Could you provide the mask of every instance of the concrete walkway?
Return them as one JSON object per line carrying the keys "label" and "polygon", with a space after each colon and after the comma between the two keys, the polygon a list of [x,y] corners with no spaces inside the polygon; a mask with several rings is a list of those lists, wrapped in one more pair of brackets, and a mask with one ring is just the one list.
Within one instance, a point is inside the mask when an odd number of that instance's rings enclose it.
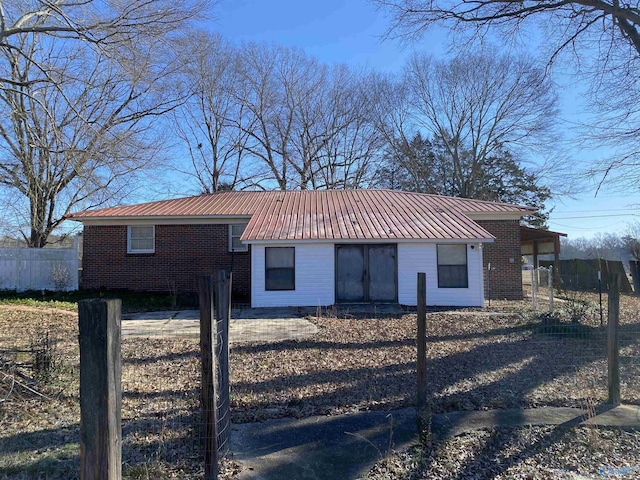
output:
{"label": "concrete walkway", "polygon": [[533,409],[511,409],[480,411],[460,411],[434,415],[432,419],[432,433],[437,440],[484,428],[499,426],[535,425],[586,424],[605,426],[624,427],[640,427],[640,407],[623,405],[615,408],[605,407],[594,416],[588,419],[588,411],[578,408],[552,407],[544,407]]}
{"label": "concrete walkway", "polygon": [[[363,412],[333,416],[320,416],[301,419],[279,419],[256,423],[233,425],[231,439],[231,451],[235,460],[239,461],[243,468],[238,480],[315,480],[358,479],[365,475],[376,462],[393,449],[398,450],[418,442],[415,411],[412,407],[388,412],[383,411]],[[581,409],[548,407],[536,409],[452,412],[432,416],[432,433],[437,440],[480,429],[501,426],[540,425],[566,425],[591,424],[609,426],[640,427],[640,408],[636,406],[622,406],[601,411],[596,417],[587,419],[587,412]]]}
{"label": "concrete walkway", "polygon": [[333,416],[319,416],[300,419],[281,419],[255,423],[234,425],[231,432],[231,450],[234,458],[244,466],[238,480],[258,479],[281,480],[330,480],[359,478],[371,468],[373,464],[393,449],[401,449],[417,442],[415,409],[409,408],[390,412],[379,411],[363,412]]}
{"label": "concrete walkway", "polygon": [[[244,343],[254,341],[261,341],[274,342],[293,339],[302,339],[315,335],[318,330],[314,324],[303,318],[293,309],[233,309],[229,329],[231,344]],[[199,310],[183,310],[181,311],[147,312],[122,315],[122,338],[139,337],[174,337],[178,336],[199,337]]]}

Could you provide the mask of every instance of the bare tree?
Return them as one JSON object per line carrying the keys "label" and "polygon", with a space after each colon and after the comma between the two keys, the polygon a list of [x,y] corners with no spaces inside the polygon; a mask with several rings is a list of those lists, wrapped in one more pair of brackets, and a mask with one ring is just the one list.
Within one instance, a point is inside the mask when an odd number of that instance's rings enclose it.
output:
{"label": "bare tree", "polygon": [[635,221],[628,224],[622,237],[622,242],[633,260],[640,261],[640,222]]}
{"label": "bare tree", "polygon": [[[588,99],[593,111],[593,117],[578,126],[584,148],[593,149],[594,145],[609,147],[613,153],[585,168],[587,176],[620,189],[637,189],[640,172],[640,101],[640,83],[636,80],[640,65],[640,2],[612,0],[539,1],[467,0],[370,0],[390,14],[391,20],[387,35],[416,39],[435,26],[447,27],[467,40],[469,35],[478,40],[490,32],[503,40],[523,38],[527,41],[531,32],[541,35],[549,64],[554,63],[565,50],[576,62],[576,73],[586,78],[590,86]],[[572,169],[573,177],[577,173],[574,165]],[[457,45],[468,43],[460,40]]]}
{"label": "bare tree", "polygon": [[7,114],[0,118],[0,192],[5,202],[9,199],[16,215],[25,219],[26,228],[22,232],[30,247],[42,247],[69,210],[116,202],[132,189],[138,174],[158,157],[162,143],[153,128],[158,118],[184,100],[172,80],[180,68],[178,52],[172,46],[171,37],[185,25],[184,21],[195,14],[198,6],[193,3],[175,7],[171,2],[149,2],[142,0],[127,2],[69,1],[35,1],[0,3],[0,104]]}
{"label": "bare tree", "polygon": [[[525,57],[513,57],[486,52],[457,56],[449,60],[439,61],[418,53],[409,60],[401,79],[381,78],[377,84],[381,101],[378,127],[385,139],[387,159],[378,171],[378,185],[452,196],[523,203],[542,208],[550,195],[549,189],[542,185],[536,171],[522,167],[522,158],[528,153],[541,151],[553,141],[552,130],[556,99],[551,83],[541,69],[535,67],[532,60]],[[532,225],[543,225],[547,219],[545,214],[527,219]]]}
{"label": "bare tree", "polygon": [[379,142],[377,133],[373,130],[372,109],[367,98],[365,84],[361,77],[342,66],[330,68],[296,49],[251,44],[243,47],[237,64],[239,69],[236,93],[237,102],[246,114],[235,122],[236,126],[248,136],[244,149],[248,156],[262,165],[262,173],[255,178],[258,185],[263,186],[273,182],[281,189],[352,188],[366,183],[369,164],[378,153],[374,147]]}
{"label": "bare tree", "polygon": [[187,40],[191,52],[190,61],[184,70],[184,82],[191,87],[192,93],[188,101],[176,111],[174,117],[176,130],[189,155],[191,163],[189,169],[183,172],[195,179],[201,192],[210,193],[242,187],[250,180],[249,166],[241,164],[246,152],[246,144],[251,128],[245,126],[246,107],[237,101],[235,93],[237,79],[237,49],[218,35],[198,31]]}
{"label": "bare tree", "polygon": [[323,88],[323,99],[321,125],[322,135],[317,136],[317,148],[312,165],[312,176],[311,181],[314,188],[332,189],[359,188],[370,185],[375,169],[375,164],[382,160],[383,137],[376,127],[376,118],[378,97],[374,86],[376,79],[371,75],[352,71],[344,66],[336,66],[330,72],[328,84]]}
{"label": "bare tree", "polygon": [[97,46],[110,46],[119,47],[123,38],[130,40],[143,40],[143,36],[156,38],[168,32],[177,31],[183,26],[184,22],[198,16],[206,7],[206,2],[187,1],[178,3],[167,0],[133,0],[126,2],[120,2],[109,0],[23,0],[19,2],[2,0],[0,4],[0,39],[5,48],[12,37],[31,34],[40,34],[49,38],[61,38],[77,40]]}
{"label": "bare tree", "polygon": [[562,246],[560,257],[563,259],[571,259],[575,258],[582,259],[600,259],[620,261],[628,261],[630,252],[627,250],[626,237],[622,237],[616,233],[606,232],[598,232],[593,237],[586,239],[581,237],[572,239],[565,238],[561,238]]}
{"label": "bare tree", "polygon": [[261,185],[263,181],[274,180],[278,188],[284,190],[288,188],[289,172],[286,156],[290,137],[287,129],[282,127],[292,115],[285,108],[278,71],[281,56],[283,49],[279,47],[268,47],[255,44],[247,44],[240,50],[238,61],[237,82],[234,94],[237,102],[248,115],[241,118],[232,119],[236,127],[249,137],[246,146],[247,152],[261,167],[255,179],[256,186]]}
{"label": "bare tree", "polygon": [[440,24],[457,29],[462,29],[467,26],[480,35],[490,28],[500,29],[503,34],[514,34],[521,30],[526,23],[536,21],[540,24],[547,22],[557,41],[555,52],[567,47],[571,48],[585,36],[593,35],[602,42],[601,54],[607,55],[623,43],[640,53],[640,35],[637,30],[640,26],[640,2],[634,1],[621,2],[617,0],[577,0],[573,1],[555,0],[530,1],[480,0],[371,0],[376,4],[390,11],[393,22],[389,33],[400,35],[420,35],[426,30],[435,25]]}
{"label": "bare tree", "polygon": [[550,135],[553,131],[551,121],[556,113],[556,97],[550,81],[545,75],[543,70],[535,66],[532,60],[526,57],[513,57],[492,52],[482,52],[460,55],[448,61],[438,61],[425,55],[417,54],[409,61],[403,80],[408,86],[414,121],[416,126],[441,139],[453,165],[454,179],[462,195],[469,196],[462,186],[466,178],[463,157],[469,157],[467,169],[472,170],[479,168],[479,164],[499,149],[516,147],[520,150],[548,146],[552,139]]}

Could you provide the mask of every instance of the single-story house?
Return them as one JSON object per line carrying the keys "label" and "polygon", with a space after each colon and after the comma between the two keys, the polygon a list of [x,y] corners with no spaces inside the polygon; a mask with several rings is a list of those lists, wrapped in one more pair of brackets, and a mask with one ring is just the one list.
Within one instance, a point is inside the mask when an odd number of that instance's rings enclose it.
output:
{"label": "single-story house", "polygon": [[[520,218],[535,209],[503,203],[390,190],[336,190],[329,191],[234,191],[73,213],[66,218],[84,223],[82,288],[91,289],[197,292],[197,276],[212,273],[219,269],[232,269],[235,301],[250,302],[253,307],[280,306],[325,306],[337,303],[397,303],[411,306],[417,303],[417,272],[425,272],[427,279],[427,305],[442,306],[482,306],[488,292],[492,298],[522,299],[521,270]],[[490,286],[487,271],[491,265]]]}

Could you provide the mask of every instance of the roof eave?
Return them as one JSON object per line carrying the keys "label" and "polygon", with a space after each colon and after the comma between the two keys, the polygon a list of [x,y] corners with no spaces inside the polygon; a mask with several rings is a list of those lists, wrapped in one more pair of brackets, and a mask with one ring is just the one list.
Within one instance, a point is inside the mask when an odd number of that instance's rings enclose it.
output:
{"label": "roof eave", "polygon": [[286,244],[296,244],[303,243],[307,244],[320,243],[325,244],[329,243],[334,244],[342,244],[365,243],[369,244],[376,243],[429,243],[433,244],[442,243],[459,243],[468,244],[475,243],[494,243],[495,237],[489,238],[397,238],[359,238],[335,239],[331,238],[315,239],[256,239],[249,238],[245,239],[241,238],[241,242],[245,244],[257,245]]}
{"label": "roof eave", "polygon": [[227,223],[237,221],[249,221],[252,215],[182,215],[170,216],[166,215],[156,216],[142,216],[138,215],[132,216],[65,216],[65,219],[80,222],[84,224],[115,225],[122,225],[138,223],[171,224],[186,224],[209,223]]}

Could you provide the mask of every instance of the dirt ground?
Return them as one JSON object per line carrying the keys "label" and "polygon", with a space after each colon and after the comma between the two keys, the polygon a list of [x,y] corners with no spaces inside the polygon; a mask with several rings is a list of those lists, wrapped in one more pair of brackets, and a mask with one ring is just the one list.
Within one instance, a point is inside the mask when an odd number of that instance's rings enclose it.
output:
{"label": "dirt ground", "polygon": [[[491,309],[436,313],[428,316],[429,391],[433,411],[542,406],[579,406],[606,401],[607,392],[604,329],[600,327],[597,307],[590,303],[578,328],[562,326],[543,327],[543,317],[530,312],[527,302],[492,302]],[[248,422],[288,416],[300,417],[364,410],[398,408],[414,404],[416,315],[408,314],[398,318],[308,318],[320,329],[312,339],[237,345],[231,351],[231,394],[233,422]],[[79,434],[77,316],[68,311],[0,306],[0,478],[77,478]],[[199,352],[196,338],[123,339],[123,457],[125,478],[202,478],[199,444]],[[621,341],[623,348],[623,401],[640,403],[638,347],[640,336],[639,301],[631,296],[621,298]],[[47,335],[55,344],[55,366],[46,380],[37,377],[32,368],[34,347]],[[435,454],[429,450],[403,453],[391,463],[414,465]],[[505,449],[519,438],[517,431],[506,434]],[[234,463],[225,463],[223,477],[233,477]],[[472,441],[484,446],[487,440],[479,436]],[[409,478],[401,475],[375,478]]]}

